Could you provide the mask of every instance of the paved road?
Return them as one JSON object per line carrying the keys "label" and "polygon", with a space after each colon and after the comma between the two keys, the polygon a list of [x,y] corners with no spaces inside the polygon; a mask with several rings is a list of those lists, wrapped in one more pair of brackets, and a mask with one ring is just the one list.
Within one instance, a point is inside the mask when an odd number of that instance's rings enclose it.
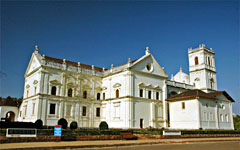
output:
{"label": "paved road", "polygon": [[115,149],[122,150],[240,150],[240,142],[236,141],[227,141],[225,142],[209,142],[193,143],[175,144],[165,144],[147,145],[128,146],[115,147],[97,148],[88,148],[80,149],[82,148],[76,149],[73,150],[111,150]]}

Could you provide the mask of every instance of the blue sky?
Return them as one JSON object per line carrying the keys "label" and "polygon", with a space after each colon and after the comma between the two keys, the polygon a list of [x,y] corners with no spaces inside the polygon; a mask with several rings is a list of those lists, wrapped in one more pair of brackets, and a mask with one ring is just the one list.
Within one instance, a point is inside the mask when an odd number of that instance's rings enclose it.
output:
{"label": "blue sky", "polygon": [[131,1],[120,2],[112,1],[74,1],[70,2],[64,1],[42,1],[38,2],[24,1],[1,1],[1,37],[0,96],[6,97],[7,95],[18,97],[23,96],[24,78],[24,74],[26,69],[35,45],[39,45],[40,53],[50,56],[102,67],[109,68],[111,64],[118,65],[127,62],[128,58],[135,59],[144,55],[146,45],[150,47],[150,51],[157,60],[160,65],[164,67],[169,76],[177,72],[180,66],[183,66],[183,71],[188,73],[188,62],[187,49],[190,47],[198,47],[198,45],[204,43],[207,47],[212,48],[215,52],[218,86],[218,90],[225,90],[237,101],[233,106],[233,112],[240,115],[240,96],[240,54],[239,31],[239,1],[172,1],[168,2],[164,1],[141,2]]}

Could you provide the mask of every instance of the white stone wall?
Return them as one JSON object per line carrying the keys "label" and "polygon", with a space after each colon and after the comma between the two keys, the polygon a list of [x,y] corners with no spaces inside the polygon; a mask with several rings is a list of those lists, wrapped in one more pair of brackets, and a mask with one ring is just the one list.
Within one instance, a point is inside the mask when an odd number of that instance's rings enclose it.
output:
{"label": "white stone wall", "polygon": [[[199,129],[199,104],[198,100],[194,99],[190,100],[182,100],[171,102],[169,103],[170,119],[170,128],[179,129]],[[182,109],[182,102],[186,103],[185,104],[185,109]]]}
{"label": "white stone wall", "polygon": [[228,100],[227,100],[225,96],[221,95],[218,98],[217,109],[219,110],[217,111],[218,113],[219,129],[234,129],[233,123],[232,108],[232,103]]}
{"label": "white stone wall", "polygon": [[200,110],[200,128],[205,129],[214,129],[218,128],[218,122],[217,113],[216,100],[212,100],[206,99],[201,98],[199,101],[200,107],[199,112]]}

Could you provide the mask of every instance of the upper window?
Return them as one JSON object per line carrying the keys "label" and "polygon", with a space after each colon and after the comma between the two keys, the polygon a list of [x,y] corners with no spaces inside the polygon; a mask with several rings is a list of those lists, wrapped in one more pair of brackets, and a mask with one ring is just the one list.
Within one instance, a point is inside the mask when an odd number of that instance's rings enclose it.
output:
{"label": "upper window", "polygon": [[198,59],[198,57],[195,57],[195,65],[198,65],[199,64]]}
{"label": "upper window", "polygon": [[72,96],[73,91],[71,87],[69,90],[68,88],[68,97],[72,97]]}
{"label": "upper window", "polygon": [[148,99],[151,99],[151,91],[148,91]]}
{"label": "upper window", "polygon": [[146,66],[147,71],[152,71],[152,66],[149,62]]}
{"label": "upper window", "polygon": [[210,67],[211,64],[210,57],[208,57],[208,64]]}
{"label": "upper window", "polygon": [[50,110],[49,114],[55,114],[55,108],[56,104],[50,104]]}
{"label": "upper window", "polygon": [[143,97],[143,89],[140,89],[139,92],[139,96],[142,97]]}
{"label": "upper window", "polygon": [[87,97],[87,91],[83,91],[83,98],[86,99]]}
{"label": "upper window", "polygon": [[52,86],[51,91],[51,95],[56,95],[56,86]]}
{"label": "upper window", "polygon": [[159,92],[156,92],[156,99],[159,100]]}
{"label": "upper window", "polygon": [[116,98],[119,98],[119,90],[117,88],[116,93]]}
{"label": "upper window", "polygon": [[97,93],[97,100],[101,100],[100,99],[101,94],[99,93]]}

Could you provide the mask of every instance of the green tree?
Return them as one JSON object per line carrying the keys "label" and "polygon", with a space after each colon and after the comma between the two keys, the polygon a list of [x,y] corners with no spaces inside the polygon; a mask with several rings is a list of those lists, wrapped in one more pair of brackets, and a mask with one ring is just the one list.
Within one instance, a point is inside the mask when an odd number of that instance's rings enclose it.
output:
{"label": "green tree", "polygon": [[234,116],[233,117],[233,121],[235,130],[240,130],[240,116],[238,115]]}

